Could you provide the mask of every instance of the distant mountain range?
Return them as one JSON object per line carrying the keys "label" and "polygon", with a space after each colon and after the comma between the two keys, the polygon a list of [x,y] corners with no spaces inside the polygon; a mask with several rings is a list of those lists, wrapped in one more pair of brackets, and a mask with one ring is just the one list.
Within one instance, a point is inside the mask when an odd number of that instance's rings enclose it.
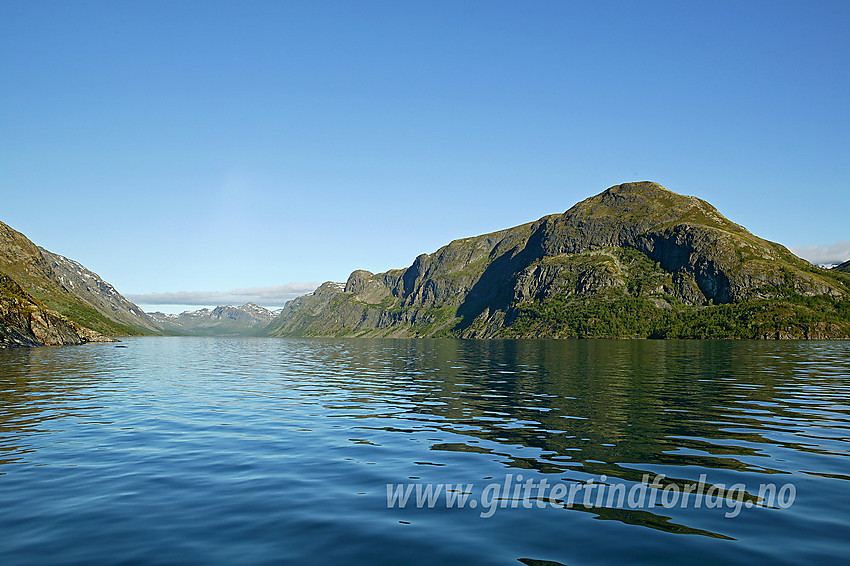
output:
{"label": "distant mountain range", "polygon": [[109,340],[108,336],[118,336],[138,334],[156,334],[161,331],[138,307],[123,297],[109,284],[77,262],[38,247],[22,234],[0,222],[0,319],[0,346],[77,344],[86,342]]}
{"label": "distant mountain range", "polygon": [[256,305],[223,306],[178,314],[145,313],[95,274],[74,261],[37,246],[20,233],[0,222],[0,347],[82,343],[135,334],[394,337],[528,338],[602,337],[699,338],[757,338],[850,339],[850,261],[826,270],[802,260],[780,245],[758,237],[724,217],[715,207],[700,199],[671,192],[654,182],[615,185],[563,212],[505,230],[454,241],[431,254],[420,254],[409,267],[376,274],[358,269],[343,283],[327,282],[311,293],[288,302],[281,311],[272,312]]}
{"label": "distant mountain range", "polygon": [[168,314],[160,312],[146,313],[165,333],[184,335],[211,336],[259,335],[264,328],[275,318],[276,314],[251,302],[240,306],[225,305],[210,309],[206,308],[194,311],[188,311],[178,314]]}
{"label": "distant mountain range", "polygon": [[505,338],[594,337],[682,337],[807,338],[850,338],[850,277],[846,276],[847,264],[834,270],[822,269],[802,260],[780,245],[758,237],[724,217],[715,207],[700,199],[671,192],[654,182],[616,185],[571,207],[568,211],[494,233],[454,241],[435,252],[418,256],[410,267],[376,274],[355,270],[344,284],[327,282],[312,293],[289,302],[267,330],[272,336],[348,336]]}

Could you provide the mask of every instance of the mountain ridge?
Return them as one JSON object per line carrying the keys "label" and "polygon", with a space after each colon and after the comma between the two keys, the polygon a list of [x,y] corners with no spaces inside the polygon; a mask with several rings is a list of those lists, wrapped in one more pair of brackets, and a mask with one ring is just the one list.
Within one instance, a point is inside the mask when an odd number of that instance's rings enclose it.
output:
{"label": "mountain ridge", "polygon": [[146,313],[156,324],[166,332],[181,335],[214,336],[230,336],[259,334],[271,321],[275,317],[275,313],[250,302],[239,306],[229,305],[220,305],[212,309],[205,308],[194,311],[185,311],[179,314],[168,314],[160,312]]}

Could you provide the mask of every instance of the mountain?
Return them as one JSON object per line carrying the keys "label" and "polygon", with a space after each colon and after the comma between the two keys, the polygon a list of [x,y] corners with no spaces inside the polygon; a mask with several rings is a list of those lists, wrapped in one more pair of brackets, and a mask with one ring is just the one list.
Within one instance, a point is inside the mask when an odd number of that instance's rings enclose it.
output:
{"label": "mountain", "polygon": [[846,273],[850,273],[850,260],[848,260],[841,264],[834,267],[832,268],[837,271]]}
{"label": "mountain", "polygon": [[470,338],[519,337],[660,337],[850,338],[850,276],[812,266],[780,245],[758,237],[723,216],[716,208],[699,198],[679,195],[651,181],[616,185],[573,206],[563,214],[554,214],[530,223],[489,234],[454,241],[435,252],[418,256],[410,267],[376,274],[355,270],[344,284],[328,282],[310,294],[289,302],[265,331],[272,336],[452,336]]}
{"label": "mountain", "polygon": [[195,311],[188,311],[178,314],[167,314],[160,312],[148,313],[149,317],[153,320],[165,331],[173,334],[207,336],[224,336],[257,334],[270,323],[276,315],[272,312],[251,302],[241,306],[219,306],[213,309],[202,309]]}
{"label": "mountain", "polygon": [[[158,327],[138,307],[124,298],[109,284],[77,262],[38,247],[21,233],[0,222],[0,274],[3,278],[3,292],[0,296],[0,306],[3,313],[0,323],[0,342],[7,342],[11,345],[19,345],[17,337],[23,336],[35,344],[55,344],[78,343],[102,339],[106,336],[159,333]],[[44,319],[57,333],[37,332],[38,324],[31,328],[26,324],[38,322],[32,317]]]}

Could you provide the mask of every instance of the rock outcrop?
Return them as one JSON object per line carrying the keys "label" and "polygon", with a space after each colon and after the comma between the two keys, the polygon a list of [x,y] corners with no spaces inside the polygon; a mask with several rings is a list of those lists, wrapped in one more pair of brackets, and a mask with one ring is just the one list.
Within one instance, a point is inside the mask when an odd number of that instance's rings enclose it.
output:
{"label": "rock outcrop", "polygon": [[[700,319],[708,316],[702,310],[719,305],[734,305],[735,310],[760,301],[796,301],[791,310],[830,308],[824,301],[845,302],[850,294],[850,282],[795,256],[783,246],[760,238],[729,220],[703,199],[675,194],[654,182],[620,184],[573,206],[564,213],[547,216],[535,222],[481,236],[457,240],[431,254],[420,254],[407,269],[375,274],[360,270],[353,272],[344,285],[328,282],[311,294],[291,301],[267,329],[271,335],[420,336],[498,337],[503,336],[555,337],[572,335],[577,323],[562,324],[566,317],[603,299],[611,301],[637,300],[640,306],[651,304],[669,326],[673,314]],[[764,322],[771,317],[762,315],[758,328],[730,329],[728,334],[758,337],[755,332],[784,333],[782,337],[808,337],[805,329],[774,328]],[[812,335],[840,337],[850,333],[850,319],[817,330],[811,329]],[[619,326],[605,323],[597,335],[620,336]],[[667,335],[662,327],[637,331],[637,335]],[[821,303],[806,306],[799,302],[816,296]],[[816,324],[820,315],[803,313]],[[612,308],[596,317],[612,318]]]}
{"label": "rock outcrop", "polygon": [[59,345],[74,345],[89,342],[105,342],[113,340],[94,331],[82,327],[48,308],[28,294],[13,280],[8,275],[0,273],[0,347]]}

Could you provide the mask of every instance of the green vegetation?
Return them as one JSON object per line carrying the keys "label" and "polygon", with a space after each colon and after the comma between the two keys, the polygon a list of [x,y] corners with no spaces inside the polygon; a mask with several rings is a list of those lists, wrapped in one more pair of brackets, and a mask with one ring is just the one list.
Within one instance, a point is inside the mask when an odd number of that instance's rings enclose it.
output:
{"label": "green vegetation", "polygon": [[515,337],[552,336],[582,338],[616,338],[623,337],[646,338],[824,338],[850,337],[850,300],[839,300],[824,295],[812,297],[790,294],[783,297],[709,306],[689,306],[672,301],[660,307],[650,298],[614,293],[592,297],[567,298],[562,296],[520,305],[515,320],[506,329],[505,335]]}
{"label": "green vegetation", "polygon": [[73,301],[67,301],[58,300],[48,297],[43,301],[48,307],[80,325],[108,336],[119,336],[148,335],[150,332],[135,328],[109,319],[101,315],[98,311],[79,300]]}
{"label": "green vegetation", "polygon": [[629,294],[638,295],[650,293],[663,284],[673,284],[670,274],[663,270],[658,263],[653,261],[645,254],[631,248],[618,248],[615,253],[621,264],[625,267],[629,277],[626,283],[626,288]]}

